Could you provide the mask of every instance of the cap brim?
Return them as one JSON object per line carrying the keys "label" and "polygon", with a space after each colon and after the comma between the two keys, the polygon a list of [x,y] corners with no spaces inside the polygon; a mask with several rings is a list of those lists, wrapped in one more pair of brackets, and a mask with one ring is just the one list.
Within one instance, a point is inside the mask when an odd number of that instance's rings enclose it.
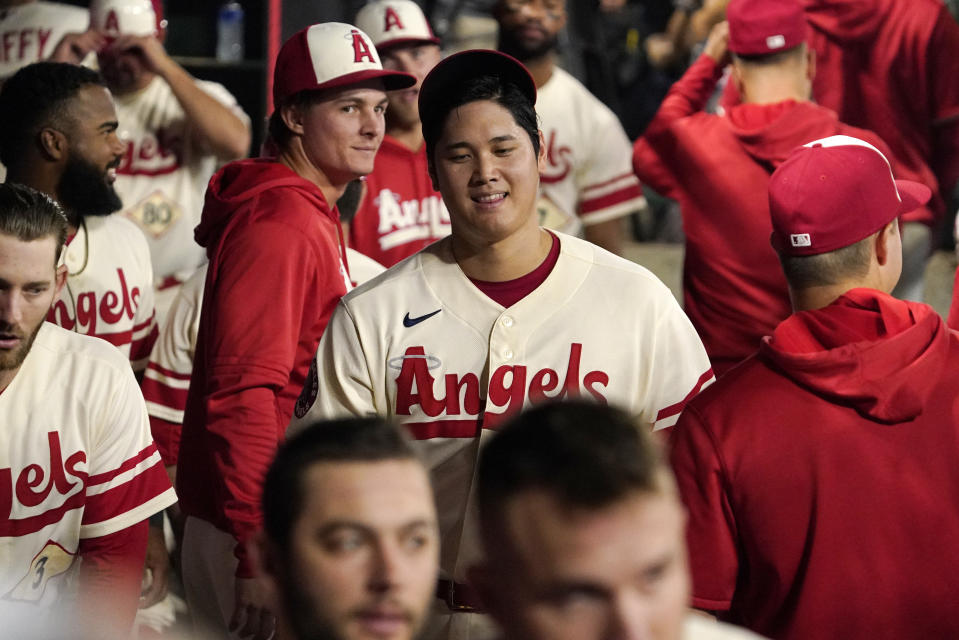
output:
{"label": "cap brim", "polygon": [[442,42],[436,37],[405,37],[382,41],[375,45],[378,52],[382,53],[395,47],[407,45],[420,45],[433,44],[438,45]]}
{"label": "cap brim", "polygon": [[932,193],[930,188],[921,183],[907,180],[895,180],[896,187],[900,197],[901,203],[897,212],[897,217],[915,210],[927,204],[931,198]]}
{"label": "cap brim", "polygon": [[308,84],[304,86],[282,87],[275,84],[274,102],[278,104],[289,97],[305,91],[315,91],[341,88],[371,80],[380,79],[383,83],[385,91],[390,91],[408,88],[416,84],[415,76],[401,72],[373,69],[368,69],[342,75],[320,84]]}
{"label": "cap brim", "polygon": [[448,94],[451,86],[479,76],[488,75],[499,76],[502,80],[515,84],[533,105],[536,101],[536,85],[526,67],[513,57],[497,51],[484,49],[475,49],[456,53],[439,62],[424,79],[419,92],[419,108],[421,114],[428,110],[430,105],[439,103],[444,95]]}

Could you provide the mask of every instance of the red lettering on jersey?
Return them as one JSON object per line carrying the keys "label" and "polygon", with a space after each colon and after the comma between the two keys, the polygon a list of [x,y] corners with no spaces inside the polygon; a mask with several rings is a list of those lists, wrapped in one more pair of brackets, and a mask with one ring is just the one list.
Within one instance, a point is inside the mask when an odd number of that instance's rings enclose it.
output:
{"label": "red lettering on jersey", "polygon": [[[125,317],[133,321],[141,293],[139,287],[128,287],[123,269],[117,268],[118,284],[118,291],[108,290],[98,301],[96,291],[86,291],[76,295],[75,316],[71,314],[64,299],[58,300],[47,315],[47,320],[69,330],[75,330],[86,335],[98,336],[97,330],[99,321],[103,321],[109,328],[115,325]],[[105,333],[113,333],[108,328]]]}
{"label": "red lettering on jersey", "polygon": [[391,28],[395,27],[399,29],[405,29],[399,16],[392,7],[386,7],[384,32],[388,32]]}
{"label": "red lettering on jersey", "polygon": [[45,51],[46,45],[52,33],[52,29],[45,29],[41,28],[37,30],[38,40],[39,58],[42,59],[49,57]]}
{"label": "red lettering on jersey", "polygon": [[117,33],[121,30],[119,28],[118,19],[115,10],[111,9],[108,13],[104,25],[104,30],[110,33]]}
{"label": "red lettering on jersey", "polygon": [[362,62],[364,58],[369,60],[371,63],[375,63],[375,59],[368,44],[358,30],[353,30],[352,32],[354,53],[354,63],[358,63]]}
{"label": "red lettering on jersey", "polygon": [[[14,495],[20,505],[27,507],[33,507],[42,503],[48,496],[54,487],[60,495],[68,495],[77,485],[85,480],[87,474],[77,469],[78,465],[87,461],[84,451],[78,451],[69,456],[64,464],[59,436],[58,432],[52,431],[47,434],[49,453],[49,477],[46,477],[44,467],[35,463],[29,464],[20,471],[14,484],[13,479],[13,468],[0,469],[0,519],[6,520],[10,517]],[[38,489],[46,478],[46,485]],[[68,473],[75,481],[68,479]]]}
{"label": "red lettering on jersey", "polygon": [[3,61],[7,61],[11,60],[10,51],[13,47],[17,32],[13,31],[9,31],[2,34]]}
{"label": "red lettering on jersey", "polygon": [[172,173],[182,166],[183,139],[180,134],[166,129],[158,129],[155,135],[146,132],[140,139],[127,141],[122,159],[117,172],[122,175],[143,175],[156,176]]}
{"label": "red lettering on jersey", "polygon": [[26,56],[26,49],[31,43],[31,37],[35,32],[31,29],[25,29],[20,31],[18,54],[20,60],[23,60]]}
{"label": "red lettering on jersey", "polygon": [[547,139],[547,170],[541,174],[541,181],[549,184],[560,182],[565,179],[571,170],[572,166],[572,149],[568,146],[559,146],[557,149],[557,137],[556,130],[550,130]]}
{"label": "red lettering on jersey", "polygon": [[[526,365],[500,365],[490,376],[488,394],[489,408],[503,409],[502,413],[486,415],[492,420],[486,426],[493,426],[493,415],[501,417],[521,409],[527,399],[534,404],[553,399],[581,397],[583,388],[596,401],[606,404],[604,392],[609,383],[609,375],[602,371],[590,371],[581,377],[582,343],[571,343],[565,377],[560,385],[560,374],[549,367],[530,374]],[[397,390],[396,415],[411,415],[412,408],[418,405],[426,416],[436,417],[444,413],[449,416],[467,415],[478,416],[480,411],[479,379],[475,373],[445,375],[445,397],[437,398],[434,394],[434,377],[429,370],[430,356],[426,355],[424,347],[408,347],[405,353],[400,373],[396,378]]]}

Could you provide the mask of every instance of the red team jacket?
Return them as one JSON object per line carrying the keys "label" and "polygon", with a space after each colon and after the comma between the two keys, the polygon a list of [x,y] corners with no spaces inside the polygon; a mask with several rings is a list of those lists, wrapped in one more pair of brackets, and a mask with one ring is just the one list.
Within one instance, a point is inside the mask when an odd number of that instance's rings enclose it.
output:
{"label": "red team jacket", "polygon": [[317,186],[272,160],[242,160],[225,166],[211,179],[196,239],[207,251],[210,261],[202,308],[192,379],[185,412],[177,478],[184,513],[202,518],[238,538],[239,577],[253,577],[241,545],[262,524],[259,503],[262,479],[288,424],[321,335],[338,300],[348,290],[337,210],[329,206]]}
{"label": "red team jacket", "polygon": [[377,153],[374,171],[366,177],[366,193],[350,225],[349,246],[386,267],[391,266],[450,233],[450,221],[448,212],[439,193],[433,189],[428,173],[425,144],[417,151],[412,151],[395,139],[386,134]]}
{"label": "red team jacket", "polygon": [[864,139],[888,154],[886,146],[872,133],[844,125],[832,111],[809,102],[790,101],[768,105],[737,105],[724,117],[702,112],[724,70],[709,57],[702,55],[671,89],[645,133],[634,145],[634,170],[643,182],[680,204],[686,241],[683,276],[684,308],[702,340],[717,376],[755,352],[763,338],[791,313],[785,278],[769,240],[772,229],[766,190],[770,174],[795,148],[813,140],[841,133]]}
{"label": "red team jacket", "polygon": [[758,353],[692,400],[673,429],[671,458],[689,514],[688,532],[695,607],[716,611],[771,638],[804,639],[946,638],[959,636],[955,607],[959,584],[959,408],[959,334],[949,330],[930,306],[901,301],[872,289],[852,289],[827,308],[795,314],[780,325]]}
{"label": "red team jacket", "polygon": [[[816,54],[816,76],[813,83],[813,94],[816,102],[837,112],[842,122],[873,131],[887,143],[900,164],[896,177],[922,182],[932,189],[933,197],[928,206],[904,215],[903,220],[931,223],[945,211],[939,183],[948,190],[959,176],[959,60],[959,27],[940,0],[802,0],[809,25],[809,44]],[[730,83],[723,101],[727,105],[738,102],[738,96]]]}

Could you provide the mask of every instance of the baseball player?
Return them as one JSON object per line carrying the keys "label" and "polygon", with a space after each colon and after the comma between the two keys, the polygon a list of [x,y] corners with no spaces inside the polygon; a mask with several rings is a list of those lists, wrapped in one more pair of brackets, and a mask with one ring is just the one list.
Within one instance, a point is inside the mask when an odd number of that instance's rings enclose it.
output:
{"label": "baseball player", "polygon": [[342,640],[360,640],[373,637],[383,640],[413,640],[423,623],[434,590],[439,551],[439,535],[429,475],[401,430],[377,417],[317,422],[282,445],[266,476],[263,495],[264,535],[258,538],[263,567],[283,605],[279,638],[295,640],[309,640],[321,637]]}
{"label": "baseball player", "polygon": [[377,0],[364,6],[356,16],[356,25],[371,36],[385,68],[412,73],[417,79],[417,86],[389,94],[390,105],[386,115],[386,135],[378,153],[374,171],[365,178],[366,189],[362,203],[349,227],[350,246],[388,267],[450,233],[449,215],[439,193],[434,190],[429,177],[417,102],[420,82],[441,58],[438,38],[434,35],[420,7],[411,0]]}
{"label": "baseball player", "polygon": [[100,48],[105,42],[104,37],[88,27],[89,19],[87,10],[78,6],[57,2],[49,2],[42,0],[1,0],[0,5],[0,78],[5,79],[24,66],[43,60],[78,63],[87,59],[88,55]]}
{"label": "baseball player", "polygon": [[516,57],[529,69],[536,83],[538,94],[537,112],[541,120],[546,152],[546,161],[540,177],[540,198],[538,209],[542,225],[567,233],[579,235],[614,253],[620,253],[625,233],[622,218],[645,207],[640,185],[630,167],[630,143],[615,114],[574,78],[554,63],[557,35],[566,23],[565,0],[547,1],[498,0],[493,11],[499,25],[499,50]]}
{"label": "baseball player", "polygon": [[419,442],[436,480],[443,543],[441,593],[430,630],[434,636],[467,637],[471,616],[453,615],[480,608],[462,573],[475,557],[472,505],[472,481],[478,447],[507,414],[550,398],[579,397],[625,405],[647,429],[662,429],[673,424],[686,401],[713,379],[709,364],[696,333],[665,286],[645,269],[582,240],[541,228],[535,211],[539,177],[546,156],[534,109],[537,89],[521,63],[496,51],[475,50],[451,56],[437,65],[421,86],[419,104],[431,174],[450,211],[453,233],[355,290],[339,304],[319,345],[313,370],[296,407],[297,419],[376,413],[401,420]]}
{"label": "baseball player", "polygon": [[0,351],[0,417],[3,457],[0,490],[3,497],[0,518],[0,611],[6,637],[40,637],[16,625],[62,624],[76,637],[121,637],[129,632],[137,606],[147,539],[147,518],[173,503],[176,499],[150,434],[145,406],[136,381],[124,356],[106,343],[43,321],[50,307],[67,282],[66,266],[55,266],[67,235],[67,220],[60,208],[47,196],[22,185],[2,184],[0,188]]}
{"label": "baseball player", "polygon": [[[874,134],[841,123],[834,112],[810,101],[811,84],[815,74],[814,56],[806,45],[808,27],[799,0],[731,0],[727,10],[728,26],[724,23],[714,28],[699,58],[672,87],[643,136],[634,145],[633,168],[644,183],[680,204],[685,238],[683,278],[684,309],[702,339],[718,377],[754,352],[763,338],[791,313],[786,283],[769,240],[771,230],[765,186],[772,171],[783,162],[793,149],[811,140],[835,134],[846,134],[864,139],[886,152],[885,144]],[[746,100],[720,116],[704,112],[706,106],[732,52],[731,83],[739,85]]]}
{"label": "baseball player", "polygon": [[112,100],[102,78],[95,71],[65,63],[40,62],[27,66],[6,81],[0,91],[0,118],[5,124],[0,131],[0,159],[8,168],[8,181],[26,184],[55,198],[66,212],[70,226],[70,236],[64,258],[69,274],[63,294],[50,310],[49,320],[67,329],[108,340],[128,356],[135,371],[143,371],[158,333],[154,315],[153,275],[148,246],[140,230],[127,219],[112,214],[122,206],[113,185],[124,148],[117,135],[118,123]]}
{"label": "baseball player", "polygon": [[350,181],[370,172],[384,131],[385,91],[412,86],[414,77],[384,69],[367,35],[349,24],[325,23],[303,29],[284,43],[276,62],[273,88],[275,109],[269,129],[278,150],[278,157],[238,161],[228,164],[211,179],[196,239],[206,249],[210,260],[201,310],[194,365],[185,411],[176,483],[185,489],[181,506],[186,516],[183,549],[183,574],[188,600],[198,624],[224,637],[232,629],[268,629],[273,623],[261,582],[256,579],[245,545],[262,523],[258,505],[263,474],[284,434],[319,339],[340,296],[351,288],[337,210],[334,205]]}
{"label": "baseball player", "polygon": [[954,597],[959,587],[959,513],[953,508],[959,484],[957,425],[959,421],[959,338],[930,306],[891,297],[902,267],[899,216],[927,202],[932,192],[923,184],[895,179],[886,158],[869,144],[845,135],[812,141],[794,152],[773,174],[768,186],[774,245],[779,254],[796,312],[777,327],[754,355],[689,404],[672,432],[671,459],[689,515],[689,540],[695,604],[774,638],[955,637],[959,631]]}
{"label": "baseball player", "polygon": [[98,52],[99,68],[115,100],[120,126],[118,133],[126,148],[119,168],[115,187],[125,206],[121,213],[138,225],[148,240],[157,292],[156,305],[160,326],[180,285],[206,260],[205,250],[193,239],[193,230],[199,221],[207,182],[221,163],[246,156],[250,142],[250,121],[232,96],[221,84],[196,80],[168,56],[162,44],[166,31],[159,0],[95,0],[90,7],[91,26],[107,37],[109,44]]}
{"label": "baseball player", "polygon": [[760,640],[756,635],[689,611],[691,584],[685,541],[685,514],[673,477],[656,441],[637,427],[629,415],[615,408],[569,400],[533,408],[506,424],[481,454],[478,473],[478,497],[484,558],[469,574],[502,629],[505,640],[601,640],[609,638],[656,640]]}

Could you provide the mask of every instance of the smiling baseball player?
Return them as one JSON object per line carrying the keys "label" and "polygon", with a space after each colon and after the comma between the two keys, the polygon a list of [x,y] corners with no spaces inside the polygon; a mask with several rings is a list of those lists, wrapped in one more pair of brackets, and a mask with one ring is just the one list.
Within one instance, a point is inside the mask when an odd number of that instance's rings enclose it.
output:
{"label": "smiling baseball player", "polygon": [[333,315],[294,413],[299,419],[375,413],[399,419],[420,442],[436,482],[443,545],[438,602],[430,634],[457,637],[470,632],[471,617],[453,614],[479,610],[480,605],[464,582],[464,571],[476,556],[472,489],[477,448],[505,417],[527,405],[554,398],[577,397],[624,406],[650,429],[672,426],[686,401],[713,378],[700,339],[666,287],[645,269],[585,241],[540,228],[535,206],[545,149],[535,123],[535,85],[524,67],[512,58],[496,52],[476,50],[454,55],[437,65],[421,86],[420,101],[430,172],[451,214],[453,233],[345,296]]}

